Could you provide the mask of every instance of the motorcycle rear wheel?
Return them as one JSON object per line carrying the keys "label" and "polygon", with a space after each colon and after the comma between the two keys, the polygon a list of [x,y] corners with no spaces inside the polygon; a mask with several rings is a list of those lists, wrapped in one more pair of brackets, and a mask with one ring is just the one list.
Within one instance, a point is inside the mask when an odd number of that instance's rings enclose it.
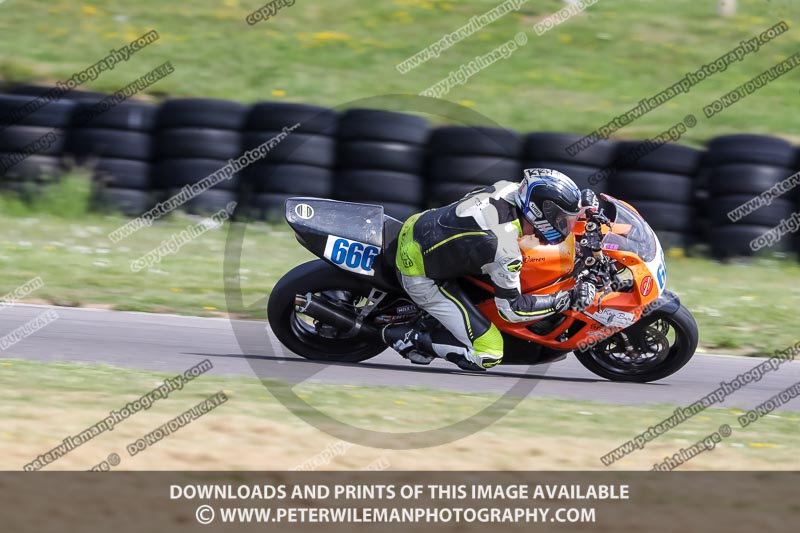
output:
{"label": "motorcycle rear wheel", "polygon": [[[660,380],[676,372],[686,364],[694,354],[698,343],[698,329],[695,320],[687,308],[681,305],[675,313],[671,314],[659,311],[655,311],[628,328],[611,336],[583,351],[575,350],[575,355],[585,368],[597,375],[613,381],[636,382],[642,383]],[[638,353],[633,355],[625,350],[627,344],[631,344]]]}
{"label": "motorcycle rear wheel", "polygon": [[267,313],[270,326],[275,335],[282,344],[296,354],[311,360],[335,362],[359,362],[373,357],[385,350],[387,346],[379,340],[356,337],[340,337],[343,333],[331,327],[319,324],[309,317],[297,312],[295,305],[295,296],[311,292],[321,296],[339,305],[353,310],[357,309],[359,302],[369,295],[372,286],[321,260],[315,260],[296,267],[283,276],[275,286],[270,296],[267,308]]}

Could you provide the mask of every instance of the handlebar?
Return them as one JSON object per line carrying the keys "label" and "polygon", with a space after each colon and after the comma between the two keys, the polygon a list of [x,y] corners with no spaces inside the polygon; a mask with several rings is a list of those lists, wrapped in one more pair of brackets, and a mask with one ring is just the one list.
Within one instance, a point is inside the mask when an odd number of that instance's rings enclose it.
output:
{"label": "handlebar", "polygon": [[602,226],[605,225],[611,228],[611,222],[601,209],[589,207],[584,212],[585,219],[584,232],[580,239],[576,241],[576,253],[575,266],[573,270],[575,280],[593,283],[601,295],[601,302],[603,296],[614,291],[619,284],[616,280],[617,272],[613,261],[602,252],[602,243],[605,236],[602,231]]}

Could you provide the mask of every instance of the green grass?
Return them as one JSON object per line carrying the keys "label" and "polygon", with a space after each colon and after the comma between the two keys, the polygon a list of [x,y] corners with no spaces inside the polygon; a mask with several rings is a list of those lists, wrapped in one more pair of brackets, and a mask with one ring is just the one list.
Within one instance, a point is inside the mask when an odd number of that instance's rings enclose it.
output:
{"label": "green grass", "polygon": [[20,191],[10,192],[4,191],[0,196],[0,213],[18,217],[34,216],[38,215],[55,216],[64,219],[83,219],[90,212],[91,182],[84,171],[78,170],[69,173],[49,183],[45,186],[31,182],[23,182],[28,187]]}
{"label": "green grass", "polygon": [[[227,309],[224,290],[223,267],[227,226],[211,230],[182,247],[177,253],[164,257],[160,263],[149,269],[133,273],[130,263],[156,248],[165,240],[198,222],[198,218],[178,214],[113,245],[107,235],[130,220],[119,216],[88,215],[79,222],[48,215],[29,217],[0,217],[5,226],[0,242],[0,263],[6,273],[2,285],[4,294],[36,276],[41,276],[45,286],[31,294],[31,298],[69,306],[105,304],[113,309],[176,313],[207,316],[217,315]],[[290,232],[263,224],[253,224],[248,227],[244,242],[240,276],[244,303],[248,305],[267,295],[274,284],[290,267],[313,257],[298,245]]]}
{"label": "green grass", "polygon": [[678,0],[664,1],[603,0],[541,36],[534,34],[533,25],[565,5],[559,0],[531,1],[403,76],[394,65],[500,3],[496,0],[387,0],[379,3],[356,0],[298,2],[269,20],[250,27],[244,20],[247,14],[265,3],[260,0],[191,0],[169,3],[153,0],[122,3],[106,1],[81,2],[32,0],[0,4],[0,46],[4,51],[0,73],[6,80],[53,82],[67,78],[103,57],[113,47],[119,47],[154,27],[162,39],[81,88],[114,91],[168,59],[176,72],[147,90],[153,96],[209,96],[249,102],[280,99],[336,106],[381,94],[418,94],[478,55],[483,55],[525,30],[529,44],[453,89],[445,99],[468,106],[503,125],[521,130],[549,130],[588,133],[646,97],[652,95],[780,20],[787,20],[791,30],[735,64],[620,131],[619,137],[640,138],[656,134],[692,112],[701,120],[684,140],[696,144],[721,133],[740,131],[777,134],[800,140],[800,115],[786,111],[797,107],[797,73],[790,73],[710,121],[702,118],[702,106],[799,50],[798,13],[794,0],[739,0],[739,15],[725,20],[716,15],[716,0]]}
{"label": "green grass", "polygon": [[[17,407],[24,410],[65,408],[48,397],[70,398],[69,412],[80,413],[87,423],[96,421],[150,390],[169,374],[105,366],[7,360],[0,362],[1,416],[14,418]],[[304,383],[292,389],[310,406],[342,422],[373,431],[409,432],[436,429],[469,417],[495,401],[498,396],[490,394],[469,394],[414,388],[336,386]],[[596,441],[600,446],[587,446],[584,452],[588,465],[601,469],[599,456],[609,451],[608,443],[619,445],[672,414],[676,406],[663,404],[628,406],[589,402],[528,398],[522,400],[512,411],[479,434],[478,438],[501,438],[516,442],[521,438],[563,438]],[[638,461],[644,455],[656,462],[664,454],[695,442],[724,424],[729,424],[735,431],[721,448],[736,453],[737,463],[728,466],[746,468],[749,460],[765,461],[777,465],[796,464],[796,450],[800,443],[800,413],[783,412],[764,418],[744,429],[739,428],[735,418],[743,411],[711,408],[688,420],[659,438],[643,451],[634,452]],[[280,427],[303,427],[305,422],[294,416],[265,389],[264,383],[252,378],[203,375],[154,405],[148,413],[137,417],[171,416],[222,389],[231,400],[215,414],[228,418],[239,415],[280,422]],[[57,430],[60,435],[76,428]],[[44,389],[49,395],[39,394]]]}
{"label": "green grass", "polygon": [[[191,224],[197,224],[198,218],[176,214],[116,244],[107,239],[108,234],[129,220],[119,216],[88,215],[84,218],[73,220],[46,214],[22,216],[0,215],[0,266],[4,273],[0,294],[6,294],[37,275],[42,278],[45,286],[30,295],[31,299],[71,306],[99,305],[115,309],[213,316],[227,311],[223,268],[228,227],[212,229],[167,257],[151,269],[133,273],[130,264]],[[761,258],[743,263],[722,264],[705,259],[674,253],[668,255],[668,287],[677,292],[686,306],[694,313],[700,327],[701,349],[763,355],[792,344],[798,340],[795,306],[800,294],[796,281],[800,275],[800,264],[791,259]],[[246,226],[239,274],[244,304],[247,308],[267,295],[277,280],[292,267],[313,258],[296,240],[287,226],[252,223]],[[247,316],[264,319],[264,310],[260,308],[243,313]],[[237,316],[243,309],[231,309]]]}

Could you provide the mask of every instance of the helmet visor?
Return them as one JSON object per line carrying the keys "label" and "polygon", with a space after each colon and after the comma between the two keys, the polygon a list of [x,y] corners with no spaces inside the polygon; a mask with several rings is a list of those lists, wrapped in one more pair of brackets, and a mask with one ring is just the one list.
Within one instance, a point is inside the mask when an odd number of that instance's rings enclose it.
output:
{"label": "helmet visor", "polygon": [[570,212],[563,209],[554,202],[546,199],[543,203],[543,214],[546,219],[564,238],[570,234],[578,219],[579,211]]}

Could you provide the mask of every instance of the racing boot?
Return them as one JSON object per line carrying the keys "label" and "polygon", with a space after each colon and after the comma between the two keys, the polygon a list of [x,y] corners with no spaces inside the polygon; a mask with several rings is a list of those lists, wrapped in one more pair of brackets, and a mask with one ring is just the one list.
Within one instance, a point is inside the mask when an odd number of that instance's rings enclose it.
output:
{"label": "racing boot", "polygon": [[432,331],[426,330],[417,330],[412,337],[414,348],[419,352],[426,354],[433,354],[454,364],[463,370],[476,371],[483,371],[500,363],[502,357],[495,357],[482,353],[476,353],[474,349],[468,348],[461,343],[446,329],[439,327]]}
{"label": "racing boot", "polygon": [[389,325],[382,330],[383,341],[390,345],[404,357],[417,364],[428,364],[437,356],[457,365],[461,370],[478,371],[483,371],[500,363],[503,356],[497,357],[484,353],[478,353],[462,344],[448,331],[442,328],[437,328],[432,331],[420,330],[409,325]]}
{"label": "racing boot", "polygon": [[459,342],[452,333],[442,328],[434,330],[430,335],[421,335],[418,341],[423,350],[427,353],[433,353],[455,364],[463,370],[476,371],[483,371],[500,363],[502,359],[502,355],[496,357],[487,353],[477,352],[474,348],[466,346]]}
{"label": "racing boot", "polygon": [[381,334],[383,341],[397,351],[403,357],[415,364],[427,365],[436,357],[432,355],[426,355],[417,350],[418,342],[421,333],[412,326],[405,324],[399,325],[387,325],[381,330]]}

